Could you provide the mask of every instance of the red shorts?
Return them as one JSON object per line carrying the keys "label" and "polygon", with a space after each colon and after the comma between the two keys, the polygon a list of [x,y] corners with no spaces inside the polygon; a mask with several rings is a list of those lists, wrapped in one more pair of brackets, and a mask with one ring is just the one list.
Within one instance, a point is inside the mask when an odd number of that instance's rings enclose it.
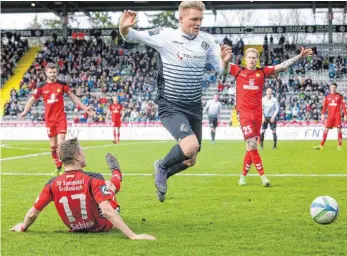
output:
{"label": "red shorts", "polygon": [[67,132],[67,121],[66,119],[62,119],[62,120],[55,122],[46,122],[47,133],[49,138],[51,138],[56,136],[59,134],[66,134]]}
{"label": "red shorts", "polygon": [[262,112],[238,112],[238,117],[242,131],[245,140],[246,140],[253,137],[259,137],[262,124]]}
{"label": "red shorts", "polygon": [[340,128],[342,127],[341,116],[342,115],[337,115],[330,117],[328,116],[327,120],[326,121],[325,127],[328,128],[333,129],[331,128],[337,127],[335,128]]}
{"label": "red shorts", "polygon": [[117,128],[121,127],[121,119],[114,119],[112,120],[113,124],[113,127],[117,127]]}
{"label": "red shorts", "polygon": [[[100,216],[96,218],[95,222],[96,222],[93,228],[86,230],[76,231],[70,230],[70,232],[106,232],[110,231],[113,227],[113,225],[106,217],[102,217]],[[120,213],[120,207],[116,200],[114,196],[113,197],[114,198],[113,200],[109,200],[109,202],[114,210],[119,213]],[[114,195],[114,193],[112,194]]]}

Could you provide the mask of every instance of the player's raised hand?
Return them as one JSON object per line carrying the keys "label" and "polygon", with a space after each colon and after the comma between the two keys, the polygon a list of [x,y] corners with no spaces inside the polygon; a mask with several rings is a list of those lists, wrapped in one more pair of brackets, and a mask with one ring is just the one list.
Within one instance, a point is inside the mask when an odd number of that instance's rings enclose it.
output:
{"label": "player's raised hand", "polygon": [[157,239],[153,236],[145,234],[136,234],[135,236],[130,239],[133,240],[155,240]]}
{"label": "player's raised hand", "polygon": [[221,48],[221,58],[224,64],[225,63],[226,63],[230,61],[232,57],[232,48],[230,46],[226,45],[222,45]]}
{"label": "player's raised hand", "polygon": [[131,27],[138,22],[137,17],[137,13],[131,10],[125,10],[122,15],[120,19],[119,26],[123,28],[127,28]]}
{"label": "player's raised hand", "polygon": [[13,227],[10,229],[9,229],[10,231],[19,232],[25,232],[23,223],[19,223],[17,224]]}
{"label": "player's raised hand", "polygon": [[94,110],[91,106],[89,106],[85,109],[87,110],[85,110],[89,117],[95,117],[96,116],[96,112]]}
{"label": "player's raised hand", "polygon": [[308,56],[312,56],[313,54],[313,53],[312,49],[306,49],[303,47],[302,47],[300,55],[302,59],[303,58],[304,58]]}
{"label": "player's raised hand", "polygon": [[27,112],[23,111],[24,112],[20,113],[19,118],[23,120],[24,118],[25,120],[25,116],[27,115]]}
{"label": "player's raised hand", "polygon": [[344,121],[347,122],[347,115],[344,116]]}

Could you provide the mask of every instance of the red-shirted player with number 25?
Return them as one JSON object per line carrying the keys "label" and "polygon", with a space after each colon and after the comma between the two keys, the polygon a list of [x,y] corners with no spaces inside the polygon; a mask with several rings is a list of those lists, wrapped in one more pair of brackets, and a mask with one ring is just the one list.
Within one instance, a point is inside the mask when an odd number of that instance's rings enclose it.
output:
{"label": "red-shirted player with number 25", "polygon": [[[260,133],[262,122],[262,95],[265,82],[265,78],[274,73],[279,72],[287,68],[299,60],[307,56],[312,55],[312,50],[303,48],[300,54],[275,66],[268,66],[261,68],[257,68],[256,65],[258,58],[258,52],[255,48],[250,48],[245,51],[246,68],[243,68],[237,65],[231,63],[229,69],[229,73],[235,77],[236,81],[236,108],[241,127],[246,143],[246,152],[244,160],[243,170],[239,181],[239,185],[246,185],[246,176],[253,162],[261,178],[263,185],[267,187],[270,186],[270,182],[264,174],[264,170],[261,158],[258,152],[257,145],[257,140],[260,135]],[[226,68],[232,56],[232,52],[230,48],[229,54],[221,60],[223,67]]]}
{"label": "red-shirted player with number 25", "polygon": [[154,237],[146,234],[138,235],[133,232],[123,221],[119,214],[120,208],[115,198],[115,194],[119,191],[122,178],[118,160],[110,154],[106,154],[106,161],[111,171],[112,176],[110,181],[105,181],[102,175],[98,173],[85,172],[82,170],[86,165],[85,155],[76,137],[62,142],[59,146],[58,153],[60,158],[64,164],[65,171],[62,175],[50,179],[43,189],[33,206],[27,213],[23,222],[16,225],[10,231],[24,232],[34,223],[40,213],[49,203],[53,201],[57,211],[65,225],[70,229],[70,232],[106,232],[112,229],[118,229],[122,232],[129,238],[133,240],[154,240]]}
{"label": "red-shirted player with number 25", "polygon": [[20,114],[20,118],[24,119],[34,103],[41,97],[43,98],[45,111],[45,119],[48,137],[49,137],[51,149],[51,154],[56,166],[55,175],[59,175],[63,173],[62,164],[57,155],[57,148],[60,143],[65,140],[67,129],[67,121],[64,109],[64,94],[67,94],[76,105],[80,106],[82,110],[86,111],[89,116],[94,116],[95,112],[91,108],[84,105],[76,95],[72,92],[67,84],[56,80],[57,75],[56,66],[52,63],[48,63],[45,69],[45,73],[47,78],[46,83],[42,86],[35,89],[32,95],[26,104],[24,111]]}

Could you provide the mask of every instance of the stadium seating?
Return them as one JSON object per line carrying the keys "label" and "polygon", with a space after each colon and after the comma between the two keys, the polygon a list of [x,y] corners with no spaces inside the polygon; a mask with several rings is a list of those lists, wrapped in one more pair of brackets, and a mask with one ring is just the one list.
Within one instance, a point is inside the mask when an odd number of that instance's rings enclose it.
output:
{"label": "stadium seating", "polygon": [[[124,122],[150,122],[158,120],[157,110],[154,102],[157,90],[156,81],[156,60],[158,53],[151,49],[140,45],[130,45],[120,41],[113,47],[98,39],[80,41],[68,39],[68,40],[47,41],[38,54],[35,61],[25,74],[18,91],[11,91],[11,101],[6,104],[4,120],[16,120],[18,114],[22,109],[32,90],[44,82],[44,67],[49,62],[58,63],[59,79],[68,83],[76,95],[80,97],[84,104],[93,106],[98,114],[98,118],[91,120],[67,98],[65,106],[69,120],[76,122],[104,122],[108,106],[112,101],[112,96],[117,95],[119,100],[124,106],[125,111]],[[324,55],[330,50],[321,46],[317,46],[318,52],[312,57],[298,63],[286,71],[266,80],[265,87],[271,87],[280,103],[279,120],[318,120],[323,97],[329,91],[328,80],[335,80],[340,83],[339,90],[347,89],[347,74],[346,70],[347,58],[346,49],[342,48],[332,55]],[[203,83],[203,104],[216,93],[220,94],[220,99],[223,105],[222,121],[229,121],[231,117],[235,124],[236,115],[231,113],[234,109],[235,81],[230,75],[222,79],[218,74],[207,65]],[[274,65],[293,55],[297,54],[295,47],[268,45],[265,51],[261,52],[260,64]],[[28,120],[40,121],[44,119],[42,102],[38,102],[27,116]],[[347,92],[343,94],[347,99]],[[257,45],[258,50],[263,49]]]}

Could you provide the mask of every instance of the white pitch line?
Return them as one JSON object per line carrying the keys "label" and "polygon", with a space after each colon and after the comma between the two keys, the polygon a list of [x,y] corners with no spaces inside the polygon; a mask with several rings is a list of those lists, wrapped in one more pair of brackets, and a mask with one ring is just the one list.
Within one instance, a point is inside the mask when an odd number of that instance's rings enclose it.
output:
{"label": "white pitch line", "polygon": [[13,149],[26,150],[37,150],[44,151],[48,151],[48,149],[46,148],[31,148],[15,147],[11,146],[7,145],[2,148],[5,148]]}
{"label": "white pitch line", "polygon": [[[110,146],[116,147],[129,145],[144,144],[150,144],[163,143],[168,141],[151,141],[149,142],[138,142],[132,143],[116,144],[118,145],[111,144],[95,146],[87,147],[83,147],[83,149],[92,149],[99,148],[112,147]],[[9,157],[5,158],[1,158],[0,161],[6,161],[20,159],[34,157],[51,154],[51,152],[46,152],[44,153],[39,153],[26,155],[20,156]]]}
{"label": "white pitch line", "polygon": [[[347,177],[347,174],[267,174],[268,177]],[[241,175],[239,174],[224,174],[202,173],[195,173],[193,174],[177,174],[177,176],[203,177],[238,177]],[[49,173],[31,173],[9,172],[4,172],[0,174],[2,175],[9,176],[53,176]],[[151,176],[154,174],[142,173],[123,173],[124,176]],[[257,177],[260,175],[254,174],[249,174],[246,176]],[[101,173],[102,175],[107,176],[111,175],[111,173]]]}

